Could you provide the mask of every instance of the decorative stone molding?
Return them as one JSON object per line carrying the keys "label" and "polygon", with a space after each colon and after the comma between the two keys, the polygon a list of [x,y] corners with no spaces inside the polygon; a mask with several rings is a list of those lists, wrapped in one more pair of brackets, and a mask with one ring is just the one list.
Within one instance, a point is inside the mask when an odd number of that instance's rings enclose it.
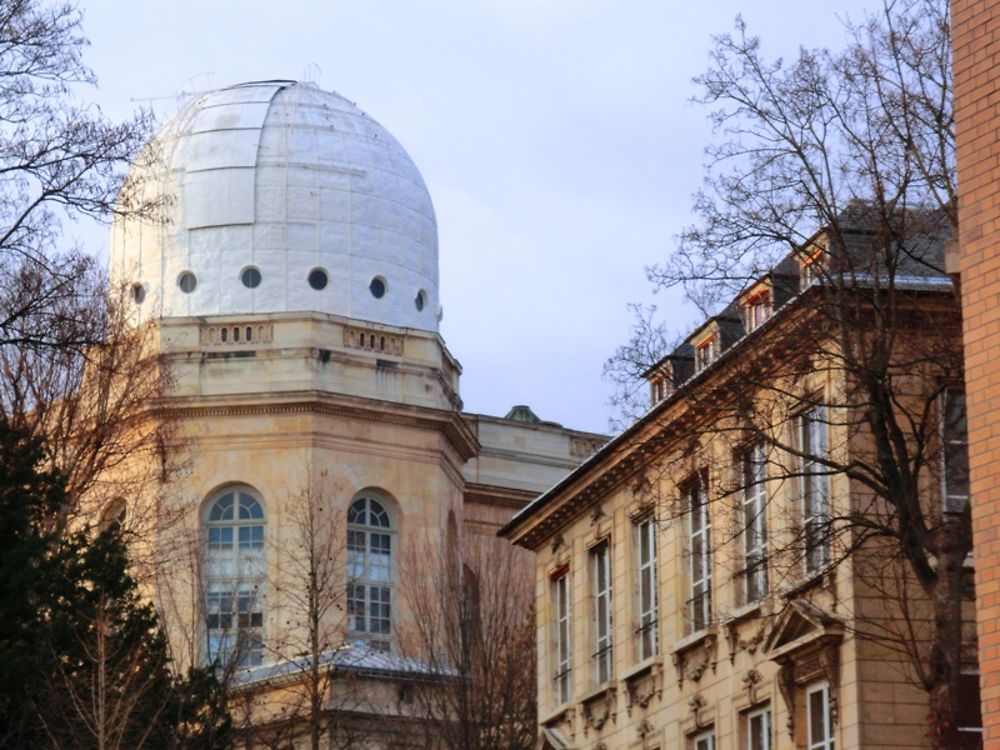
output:
{"label": "decorative stone molding", "polygon": [[634,501],[627,506],[626,512],[629,518],[632,523],[638,523],[648,519],[652,519],[655,511],[655,503],[649,499],[642,499]]}
{"label": "decorative stone molding", "polygon": [[552,539],[551,548],[551,553],[554,554],[564,545],[564,539],[561,533],[557,533]]}
{"label": "decorative stone molding", "polygon": [[570,445],[570,455],[576,458],[583,458],[595,453],[605,444],[605,440],[598,438],[593,438],[576,436],[571,438]]}
{"label": "decorative stone molding", "polygon": [[766,641],[765,648],[780,668],[778,686],[788,712],[787,728],[790,738],[795,740],[796,694],[801,687],[819,679],[825,680],[829,687],[831,721],[835,726],[839,721],[840,647],[844,633],[844,624],[837,618],[806,599],[791,600]]}
{"label": "decorative stone molding", "polygon": [[764,642],[766,635],[766,626],[762,617],[757,628],[748,637],[744,637],[741,627],[746,623],[738,619],[730,620],[723,625],[723,634],[726,640],[729,654],[729,660],[731,664],[735,664],[736,654],[743,649],[753,656]]}
{"label": "decorative stone molding", "polygon": [[273,325],[269,323],[237,323],[202,325],[199,329],[199,340],[201,345],[208,346],[235,346],[260,343],[268,344],[273,342]]}
{"label": "decorative stone molding", "polygon": [[372,329],[345,326],[343,330],[343,345],[348,348],[387,354],[398,356],[403,356],[404,347],[402,336]]}
{"label": "decorative stone molding", "polygon": [[763,681],[761,673],[755,669],[750,669],[743,678],[742,683],[748,699],[748,703],[752,705],[758,702],[757,697],[757,689]]}
{"label": "decorative stone molding", "polygon": [[697,693],[688,700],[688,706],[691,711],[693,718],[695,727],[699,729],[703,727],[703,711],[708,705],[706,699],[699,693]]}
{"label": "decorative stone molding", "polygon": [[571,740],[576,738],[576,717],[577,711],[574,706],[566,706],[543,718],[538,722],[541,726],[549,728],[562,728],[566,730]]}
{"label": "decorative stone molding", "polygon": [[662,699],[663,681],[663,671],[662,664],[658,662],[651,664],[647,667],[625,677],[626,690],[625,694],[627,714],[631,718],[634,705],[645,710],[654,697],[658,700]]}
{"label": "decorative stone molding", "polygon": [[649,736],[655,732],[655,728],[648,719],[644,719],[636,726],[637,737],[640,741],[644,741]]}
{"label": "decorative stone molding", "polygon": [[588,534],[585,538],[587,547],[591,549],[604,543],[611,545],[613,532],[612,517],[606,514],[599,503],[592,507],[589,515],[590,527]]}
{"label": "decorative stone molding", "polygon": [[674,665],[677,671],[678,686],[682,687],[685,679],[698,683],[709,668],[715,673],[717,662],[717,637],[714,628],[689,643],[684,643],[674,649],[673,658]]}
{"label": "decorative stone molding", "polygon": [[615,722],[617,713],[617,686],[610,685],[605,688],[601,689],[586,697],[581,702],[581,710],[584,722],[584,735],[588,734],[590,730],[599,731],[604,727],[609,720]]}

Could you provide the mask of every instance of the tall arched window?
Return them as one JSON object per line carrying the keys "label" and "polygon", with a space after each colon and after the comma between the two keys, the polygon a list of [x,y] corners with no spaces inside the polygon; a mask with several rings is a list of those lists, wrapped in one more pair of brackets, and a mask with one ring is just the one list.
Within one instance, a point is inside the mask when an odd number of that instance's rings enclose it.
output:
{"label": "tall arched window", "polygon": [[265,576],[265,514],[259,499],[247,488],[229,488],[221,493],[208,505],[205,518],[206,534],[204,581],[208,661],[253,666],[263,663],[263,623]]}
{"label": "tall arched window", "polygon": [[371,495],[364,495],[354,500],[348,510],[348,551],[347,570],[348,640],[364,644],[375,650],[390,651],[393,613],[394,552],[392,548],[393,526],[389,511],[384,503]]}

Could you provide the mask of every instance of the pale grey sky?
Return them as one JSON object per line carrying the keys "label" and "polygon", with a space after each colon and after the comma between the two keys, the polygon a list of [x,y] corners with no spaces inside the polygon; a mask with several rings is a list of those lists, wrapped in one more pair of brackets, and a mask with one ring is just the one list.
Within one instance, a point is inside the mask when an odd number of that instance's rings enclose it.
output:
{"label": "pale grey sky", "polygon": [[740,12],[769,55],[794,56],[799,46],[840,46],[844,35],[839,16],[860,20],[865,9],[878,8],[879,0],[835,0],[834,4],[794,0],[718,0],[696,3],[659,0],[489,0],[401,2],[350,0],[264,2],[260,0],[84,0],[84,30],[93,43],[85,58],[101,79],[94,97],[108,114],[119,118],[138,106],[150,106],[162,120],[185,100],[179,96],[250,80],[278,78],[309,79],[352,100],[396,136],[420,168],[435,204],[440,236],[442,335],[463,366],[462,396],[469,411],[501,415],[516,403],[528,403],[541,417],[580,429],[607,430],[610,385],[601,379],[602,363],[629,334],[629,301],[656,302],[678,328],[688,328],[695,315],[675,298],[652,296],[643,269],[671,252],[676,234],[691,221],[691,196],[702,180],[703,149],[711,134],[706,109],[688,102],[698,91],[690,79],[706,69],[711,35],[729,31]]}

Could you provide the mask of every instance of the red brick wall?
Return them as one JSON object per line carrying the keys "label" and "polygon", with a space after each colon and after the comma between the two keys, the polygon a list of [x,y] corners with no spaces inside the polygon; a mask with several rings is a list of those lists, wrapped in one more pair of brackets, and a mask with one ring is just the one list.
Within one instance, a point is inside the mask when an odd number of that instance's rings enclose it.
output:
{"label": "red brick wall", "polygon": [[1000,459],[1000,290],[1000,0],[951,0],[958,158],[960,242],[967,399],[969,426],[975,553],[977,565],[977,612],[982,695],[986,748],[1000,748]]}

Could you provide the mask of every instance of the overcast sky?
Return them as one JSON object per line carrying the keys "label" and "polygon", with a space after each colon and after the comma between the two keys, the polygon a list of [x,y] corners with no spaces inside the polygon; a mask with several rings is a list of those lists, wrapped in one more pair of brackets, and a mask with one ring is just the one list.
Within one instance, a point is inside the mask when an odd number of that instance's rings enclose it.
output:
{"label": "overcast sky", "polygon": [[440,236],[442,335],[464,369],[461,387],[466,410],[502,416],[514,404],[527,403],[543,418],[581,429],[607,430],[611,385],[601,379],[602,363],[629,334],[629,301],[656,302],[678,329],[689,328],[695,317],[676,297],[652,296],[643,269],[670,254],[678,232],[691,221],[691,195],[701,184],[704,147],[712,137],[705,108],[688,102],[698,92],[691,79],[706,68],[712,35],[729,31],[740,12],[770,56],[795,56],[799,47],[841,46],[843,17],[858,19],[879,0],[834,0],[834,4],[794,0],[631,1],[497,0],[439,2],[200,0],[84,0],[84,31],[93,43],[85,58],[100,78],[95,100],[114,118],[146,105],[164,120],[192,94],[244,81],[279,78],[305,79],[350,98],[396,136],[421,170],[435,204]]}

